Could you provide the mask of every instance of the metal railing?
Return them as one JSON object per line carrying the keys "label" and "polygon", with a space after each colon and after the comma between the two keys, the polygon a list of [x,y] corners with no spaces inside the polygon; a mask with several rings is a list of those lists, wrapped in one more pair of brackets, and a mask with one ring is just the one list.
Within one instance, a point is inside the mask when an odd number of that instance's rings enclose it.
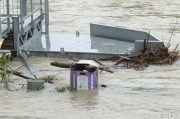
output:
{"label": "metal railing", "polygon": [[[2,32],[6,31],[4,30],[10,31],[10,30],[12,27],[12,17],[19,17],[19,26],[21,31],[23,32],[23,29],[27,27],[27,25],[32,24],[36,20],[34,19],[40,18],[42,19],[44,14],[46,21],[45,19],[45,24],[49,25],[49,18],[48,0],[0,0],[0,37],[2,34]],[[48,28],[44,30],[47,31],[48,29]],[[46,11],[47,9],[48,11]],[[43,9],[44,8],[46,9]]]}
{"label": "metal railing", "polygon": [[[2,34],[5,34],[7,30],[8,31],[10,28],[9,13],[9,8],[8,10],[9,4],[6,3],[8,3],[7,0],[5,1],[6,0],[1,0],[0,3],[0,37],[4,35]],[[7,15],[4,15],[5,14]]]}

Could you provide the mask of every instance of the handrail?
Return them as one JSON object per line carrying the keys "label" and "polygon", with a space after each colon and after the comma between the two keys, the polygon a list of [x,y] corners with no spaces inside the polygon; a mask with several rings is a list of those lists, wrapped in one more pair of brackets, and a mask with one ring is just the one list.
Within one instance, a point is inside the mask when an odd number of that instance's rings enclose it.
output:
{"label": "handrail", "polygon": [[[49,12],[48,0],[39,0],[37,4],[34,4],[34,2],[32,2],[37,0],[11,0],[0,0],[0,35],[4,34],[5,32],[3,31],[10,31],[12,25],[11,25],[13,21],[10,19],[14,17],[19,17],[19,29],[23,31],[31,22],[31,25],[33,25],[37,22],[37,18],[39,20],[45,19],[45,29],[44,29],[46,33],[48,33],[49,17],[48,11]],[[12,12],[12,10],[16,10],[19,12]],[[28,1],[30,2],[27,2]]]}
{"label": "handrail", "polygon": [[25,17],[24,16],[22,20],[24,21],[25,20],[35,13],[41,10],[42,7],[41,6],[39,7],[34,10],[32,11],[34,12],[31,12],[27,15]]}

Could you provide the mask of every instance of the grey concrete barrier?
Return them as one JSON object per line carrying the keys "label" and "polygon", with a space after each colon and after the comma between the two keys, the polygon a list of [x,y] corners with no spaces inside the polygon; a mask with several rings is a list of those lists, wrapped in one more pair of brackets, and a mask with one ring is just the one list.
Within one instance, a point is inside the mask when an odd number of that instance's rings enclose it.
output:
{"label": "grey concrete barrier", "polygon": [[90,24],[90,32],[91,36],[93,36],[105,38],[113,39],[129,42],[133,42],[133,43],[137,40],[142,40],[146,39],[154,41],[158,41],[158,39],[146,32],[145,32],[134,30],[127,29],[115,27],[108,26],[95,24]]}
{"label": "grey concrete barrier", "polygon": [[[160,48],[164,46],[164,42],[160,41],[148,41],[146,48],[149,48],[156,49]],[[134,48],[135,52],[134,50],[135,54],[136,54],[144,50],[144,40],[136,40],[135,43],[135,50]]]}

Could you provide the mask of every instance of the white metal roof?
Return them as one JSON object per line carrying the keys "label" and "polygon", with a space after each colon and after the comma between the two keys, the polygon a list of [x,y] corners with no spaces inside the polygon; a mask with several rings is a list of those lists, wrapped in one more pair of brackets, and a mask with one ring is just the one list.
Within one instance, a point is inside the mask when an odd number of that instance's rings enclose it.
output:
{"label": "white metal roof", "polygon": [[97,67],[99,67],[99,64],[92,60],[81,60],[76,63],[78,64],[87,64]]}

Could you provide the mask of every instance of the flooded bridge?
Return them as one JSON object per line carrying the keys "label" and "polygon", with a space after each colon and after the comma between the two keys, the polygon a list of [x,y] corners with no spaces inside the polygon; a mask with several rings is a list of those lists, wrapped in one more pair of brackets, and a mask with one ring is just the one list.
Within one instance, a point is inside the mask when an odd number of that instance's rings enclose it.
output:
{"label": "flooded bridge", "polygon": [[90,35],[84,35],[77,31],[76,30],[76,34],[49,34],[49,7],[48,0],[1,0],[0,3],[1,7],[0,22],[0,37],[3,38],[2,45],[1,49],[9,49],[17,51],[17,55],[19,55],[20,51],[25,50],[31,51],[35,55],[56,56],[60,53],[63,54],[69,53],[74,54],[74,57],[79,57],[88,59],[92,59],[93,57],[97,57],[97,55],[104,54],[108,55],[117,54],[124,54],[128,52],[128,49],[132,49],[137,51],[142,50],[142,46],[144,39],[148,40],[152,42],[150,46],[157,47],[164,45],[162,42],[158,43],[158,39],[151,35],[150,33],[128,29],[118,28],[115,27],[96,24],[90,24]]}

